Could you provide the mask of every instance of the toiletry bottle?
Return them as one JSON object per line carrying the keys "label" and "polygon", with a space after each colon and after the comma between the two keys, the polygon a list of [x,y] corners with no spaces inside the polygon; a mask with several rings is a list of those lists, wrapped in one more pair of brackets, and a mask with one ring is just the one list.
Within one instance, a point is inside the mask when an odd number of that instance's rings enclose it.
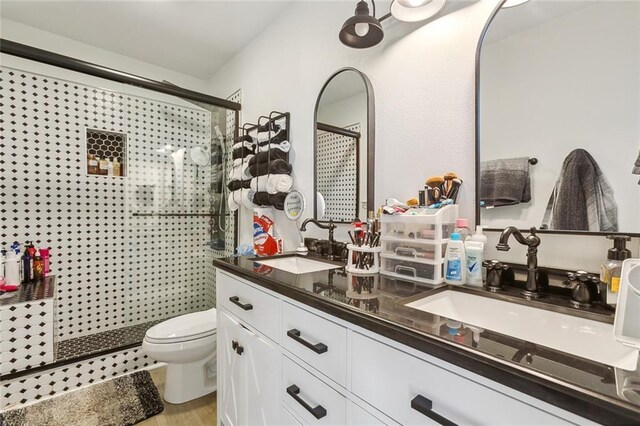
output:
{"label": "toiletry bottle", "polygon": [[88,174],[94,175],[98,174],[98,160],[97,160],[95,155],[93,154],[88,154],[87,159],[87,170]]}
{"label": "toiletry bottle", "polygon": [[108,159],[104,158],[101,158],[99,161],[99,174],[102,175],[108,175],[108,166],[109,162]]}
{"label": "toiletry bottle", "polygon": [[0,286],[4,286],[5,282],[5,266],[6,254],[6,250],[2,249],[1,251],[0,249]]}
{"label": "toiletry bottle", "polygon": [[474,241],[470,239],[467,239],[464,244],[466,259],[466,283],[471,286],[481,287],[483,283],[482,273],[483,269],[482,265],[483,261],[484,243],[480,241]]}
{"label": "toiletry bottle", "polygon": [[20,281],[18,259],[14,251],[10,249],[7,253],[5,261],[5,285],[3,289],[7,291],[18,289]]}
{"label": "toiletry bottle", "polygon": [[33,277],[32,274],[32,259],[31,252],[30,248],[34,248],[28,241],[22,256],[21,265],[22,263],[22,283],[27,283],[31,281]]}
{"label": "toiletry bottle", "polygon": [[471,231],[468,226],[468,220],[465,218],[458,218],[456,221],[456,226],[453,232],[456,233],[460,234],[461,241],[465,242],[467,238],[471,235]]}
{"label": "toiletry bottle", "polygon": [[600,290],[600,294],[603,304],[612,307],[616,307],[617,303],[621,277],[622,265],[624,260],[631,257],[631,251],[626,248],[626,242],[631,240],[630,236],[618,235],[608,235],[607,239],[614,240],[614,246],[608,250],[607,259],[601,264],[600,275],[600,280],[602,284]]}
{"label": "toiletry bottle", "polygon": [[44,273],[46,277],[51,271],[50,268],[50,250],[47,248],[39,248],[39,253],[43,260],[44,266]]}
{"label": "toiletry bottle", "polygon": [[39,254],[36,254],[33,259],[32,263],[33,267],[33,278],[36,279],[40,279],[44,278],[45,275],[44,262],[42,258]]}
{"label": "toiletry bottle", "polygon": [[461,285],[465,283],[466,261],[464,246],[459,233],[453,233],[447,246],[445,256],[445,282],[449,284]]}
{"label": "toiletry bottle", "polygon": [[10,247],[11,249],[15,254],[18,262],[18,266],[19,282],[22,282],[23,277],[22,266],[21,258],[20,243],[16,242],[13,242]]}
{"label": "toiletry bottle", "polygon": [[113,161],[108,161],[107,170],[107,174],[108,176],[112,176],[114,175],[113,170]]}
{"label": "toiletry bottle", "polygon": [[119,160],[120,159],[114,158],[113,161],[113,176],[121,176],[121,164]]}
{"label": "toiletry bottle", "polygon": [[[472,235],[468,238],[472,241],[483,242],[483,248],[482,259],[485,260],[487,259],[487,253],[488,241],[487,236],[483,234],[483,230],[482,226],[476,226],[475,234]],[[486,269],[481,267],[482,273],[482,278],[483,282],[486,282]]]}

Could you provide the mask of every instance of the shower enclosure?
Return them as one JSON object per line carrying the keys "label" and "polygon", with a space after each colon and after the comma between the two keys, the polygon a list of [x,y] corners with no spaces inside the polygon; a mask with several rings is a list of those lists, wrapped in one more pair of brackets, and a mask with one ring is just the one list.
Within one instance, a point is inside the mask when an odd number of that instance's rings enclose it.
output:
{"label": "shower enclosure", "polygon": [[[224,181],[237,128],[240,106],[236,94],[229,101],[187,90],[2,40],[3,63],[0,69],[1,136],[0,141],[0,246],[5,249],[15,241],[51,249],[51,274],[56,277],[55,289],[48,294],[53,310],[52,320],[39,323],[41,335],[51,335],[53,344],[42,344],[44,356],[26,364],[3,358],[0,381],[126,348],[139,346],[147,329],[156,323],[181,314],[208,309],[215,306],[215,277],[212,259],[230,255],[236,245],[236,219],[227,209]],[[4,348],[20,351],[33,346],[35,337],[21,328],[21,318],[0,323]],[[40,303],[12,302],[11,293],[0,294],[6,307],[34,317],[46,303],[47,293]]]}

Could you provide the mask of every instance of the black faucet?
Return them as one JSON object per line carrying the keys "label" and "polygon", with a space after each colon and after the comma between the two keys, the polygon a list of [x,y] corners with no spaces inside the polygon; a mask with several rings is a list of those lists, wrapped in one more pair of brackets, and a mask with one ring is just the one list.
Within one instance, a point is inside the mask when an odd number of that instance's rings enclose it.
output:
{"label": "black faucet", "polygon": [[327,224],[323,224],[316,220],[312,218],[307,218],[302,224],[300,228],[301,233],[306,231],[306,227],[308,223],[312,223],[321,229],[325,229],[329,231],[329,235],[328,242],[329,240],[328,256],[329,260],[334,260],[333,247],[335,242],[334,235],[334,231],[337,227],[332,219]]}
{"label": "black faucet", "polygon": [[530,229],[531,234],[526,237],[513,225],[504,229],[500,237],[499,242],[496,246],[497,250],[503,251],[507,251],[511,248],[508,244],[509,237],[513,234],[516,240],[520,243],[528,247],[527,254],[527,281],[525,289],[522,293],[526,298],[536,298],[540,296],[540,291],[541,287],[538,282],[537,271],[538,273],[538,265],[537,257],[538,247],[541,243],[540,239],[536,234],[536,227]]}

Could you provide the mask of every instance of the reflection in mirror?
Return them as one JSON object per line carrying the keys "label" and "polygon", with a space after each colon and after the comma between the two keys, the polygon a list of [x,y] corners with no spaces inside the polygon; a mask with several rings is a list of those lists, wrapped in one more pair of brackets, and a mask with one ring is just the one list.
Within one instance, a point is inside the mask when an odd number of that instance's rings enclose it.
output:
{"label": "reflection in mirror", "polygon": [[640,84],[640,3],[635,1],[570,1],[531,0],[516,7],[500,9],[488,27],[479,56],[478,106],[479,206],[479,223],[486,227],[501,228],[512,225],[527,229],[532,226],[557,231],[607,232],[640,233],[640,129],[638,125]]}
{"label": "reflection in mirror", "polygon": [[319,220],[332,220],[336,222],[351,222],[356,218],[367,218],[367,202],[372,202],[373,186],[373,178],[368,174],[373,158],[373,95],[367,78],[356,69],[341,69],[332,76],[322,89],[316,105],[315,160],[315,189],[318,194],[316,198],[315,218]]}

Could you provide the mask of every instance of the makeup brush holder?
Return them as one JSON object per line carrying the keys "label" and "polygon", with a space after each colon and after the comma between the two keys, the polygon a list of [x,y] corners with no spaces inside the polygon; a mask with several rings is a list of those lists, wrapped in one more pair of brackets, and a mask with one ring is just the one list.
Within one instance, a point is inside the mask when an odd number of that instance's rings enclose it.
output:
{"label": "makeup brush holder", "polygon": [[382,249],[381,247],[360,246],[349,244],[347,247],[349,252],[348,257],[348,262],[345,270],[350,273],[365,275],[376,274],[380,272],[380,258],[379,256]]}

